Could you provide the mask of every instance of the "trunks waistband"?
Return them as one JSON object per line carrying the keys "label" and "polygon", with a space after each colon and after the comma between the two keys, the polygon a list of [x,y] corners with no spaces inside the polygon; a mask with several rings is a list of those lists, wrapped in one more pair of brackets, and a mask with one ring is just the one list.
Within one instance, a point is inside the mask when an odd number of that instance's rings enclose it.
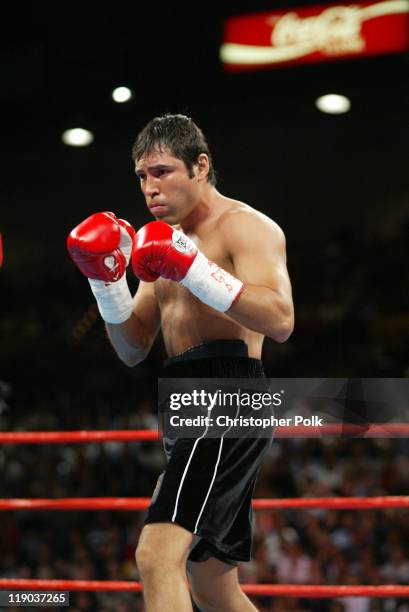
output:
{"label": "trunks waistband", "polygon": [[164,361],[164,366],[165,368],[177,363],[207,358],[212,359],[223,357],[248,357],[248,348],[246,343],[243,340],[236,339],[232,340],[221,340],[206,342],[196,345],[177,355]]}

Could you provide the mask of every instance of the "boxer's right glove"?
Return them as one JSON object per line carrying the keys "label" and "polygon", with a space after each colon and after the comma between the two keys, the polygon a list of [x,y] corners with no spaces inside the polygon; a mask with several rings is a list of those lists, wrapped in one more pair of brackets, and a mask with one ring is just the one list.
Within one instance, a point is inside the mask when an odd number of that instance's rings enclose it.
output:
{"label": "boxer's right glove", "polygon": [[67,246],[70,256],[82,272],[88,279],[102,317],[106,322],[117,324],[124,322],[130,317],[133,309],[132,297],[127,284],[125,271],[130,259],[132,247],[132,241],[135,231],[128,222],[118,218],[111,212],[102,212],[91,215],[70,232],[67,239]]}

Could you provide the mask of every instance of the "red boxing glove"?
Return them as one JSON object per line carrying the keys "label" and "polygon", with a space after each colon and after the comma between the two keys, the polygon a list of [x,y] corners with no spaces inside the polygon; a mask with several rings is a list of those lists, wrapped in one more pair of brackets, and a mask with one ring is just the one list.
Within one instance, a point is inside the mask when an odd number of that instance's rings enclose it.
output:
{"label": "red boxing glove", "polygon": [[123,323],[131,316],[133,309],[133,301],[127,284],[125,271],[130,259],[132,247],[132,239],[136,232],[128,222],[118,218],[111,212],[102,212],[93,214],[76,227],[69,235],[67,241],[67,246],[71,257],[83,274],[87,277],[94,295],[96,299],[101,316],[107,323],[118,324]]}
{"label": "red boxing glove", "polygon": [[204,303],[221,312],[225,312],[239,296],[243,288],[243,283],[239,280],[210,260],[199,250],[189,237],[165,223],[158,221],[149,223],[136,233],[133,241],[132,256],[132,265],[135,275],[143,281],[152,282],[160,277],[179,282]]}
{"label": "red boxing glove", "polygon": [[113,212],[102,212],[91,215],[70,232],[67,241],[67,247],[71,257],[81,271],[87,278],[110,282],[116,282],[124,275],[126,267],[129,262],[132,245],[132,241],[135,231],[129,223],[116,217]]}
{"label": "red boxing glove", "polygon": [[161,277],[179,282],[185,277],[197,254],[198,250],[192,241],[186,236],[162,221],[153,221],[144,226],[135,234],[132,251],[132,265],[135,275],[143,281],[152,282]]}

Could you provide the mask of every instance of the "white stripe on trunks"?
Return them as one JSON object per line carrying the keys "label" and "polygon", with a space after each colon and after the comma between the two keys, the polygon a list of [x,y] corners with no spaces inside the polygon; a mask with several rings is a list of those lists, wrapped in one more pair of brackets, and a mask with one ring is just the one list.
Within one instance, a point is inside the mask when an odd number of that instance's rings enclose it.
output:
{"label": "white stripe on trunks", "polygon": [[220,440],[220,442],[219,451],[215,467],[213,476],[205,499],[201,509],[195,525],[194,532],[192,533],[196,534],[197,532],[198,524],[203,512],[209,496],[215,479],[216,477],[217,469],[219,464],[223,443],[223,436]]}
{"label": "white stripe on trunks", "polygon": [[196,440],[191,452],[183,473],[176,497],[175,506],[173,514],[171,521],[174,522],[177,514],[178,506],[179,499],[184,481],[189,467],[198,442],[205,436],[208,430],[209,426],[208,424],[204,433]]}
{"label": "white stripe on trunks", "polygon": [[[223,434],[220,440],[219,452],[214,471],[213,477],[203,504],[197,520],[195,525],[194,534],[196,534],[198,526],[199,521],[203,512],[209,496],[216,476],[217,470],[219,464],[223,443],[223,439],[227,432],[231,429],[232,425],[223,433]],[[240,404],[237,409],[236,414],[234,418],[237,418],[240,410]],[[240,388],[239,391],[240,393]]]}

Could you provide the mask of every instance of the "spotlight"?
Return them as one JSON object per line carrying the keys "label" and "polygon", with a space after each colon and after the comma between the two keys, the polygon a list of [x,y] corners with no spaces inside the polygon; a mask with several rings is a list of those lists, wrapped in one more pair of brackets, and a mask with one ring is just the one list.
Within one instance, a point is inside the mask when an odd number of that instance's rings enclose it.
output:
{"label": "spotlight", "polygon": [[350,110],[351,106],[350,100],[346,97],[342,95],[334,94],[328,94],[318,98],[315,102],[317,108],[322,112],[332,114],[339,114],[348,112]]}
{"label": "spotlight", "polygon": [[62,135],[62,139],[63,143],[69,146],[81,147],[90,145],[93,142],[94,138],[93,134],[89,131],[82,128],[75,128],[64,131]]}
{"label": "spotlight", "polygon": [[123,86],[115,88],[112,92],[112,97],[115,102],[119,103],[123,103],[129,101],[132,97],[133,96],[132,91],[128,88]]}

